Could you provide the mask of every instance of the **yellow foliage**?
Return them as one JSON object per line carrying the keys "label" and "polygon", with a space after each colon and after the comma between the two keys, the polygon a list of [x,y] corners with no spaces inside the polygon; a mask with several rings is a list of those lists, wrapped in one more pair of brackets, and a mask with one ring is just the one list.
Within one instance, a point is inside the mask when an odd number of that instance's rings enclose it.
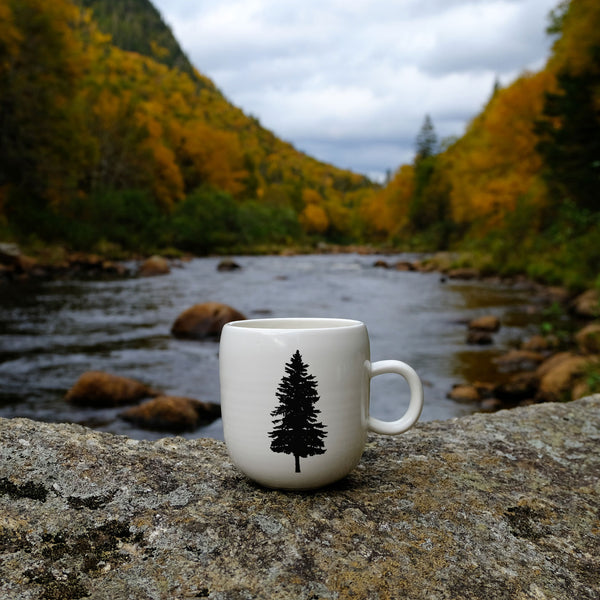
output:
{"label": "yellow foliage", "polygon": [[175,161],[175,155],[169,148],[159,143],[155,145],[151,145],[151,150],[154,161],[153,169],[154,177],[152,183],[152,188],[155,196],[164,208],[170,209],[176,201],[183,199],[184,195],[184,184],[182,175]]}
{"label": "yellow foliage", "polygon": [[316,190],[312,189],[305,188],[302,192],[302,201],[305,206],[310,204],[321,205],[323,202],[323,198]]}
{"label": "yellow foliage", "polygon": [[572,75],[576,76],[590,68],[598,69],[597,49],[600,45],[600,3],[596,0],[571,0],[566,11],[562,28],[562,35],[558,38],[553,47],[553,55],[549,62],[549,67],[555,72],[562,68],[568,70]]}
{"label": "yellow foliage", "polygon": [[[247,197],[298,211],[311,205],[304,216],[307,228],[317,233],[328,229],[331,221],[338,230],[349,229],[353,207],[346,200],[352,193],[373,187],[365,177],[329,166],[307,156],[262,127],[259,122],[229,103],[210,80],[197,72],[191,76],[153,60],[165,56],[166,49],[151,41],[151,57],[113,47],[110,36],[100,33],[91,11],[78,8],[71,0],[0,0],[0,95],[6,99],[4,84],[17,82],[11,101],[28,120],[13,124],[27,144],[40,141],[33,153],[20,161],[25,165],[36,163],[35,181],[40,195],[58,205],[75,196],[126,189],[151,191],[154,200],[167,210],[198,186],[208,185],[227,192],[241,200]],[[65,114],[74,115],[68,124],[71,129],[66,136],[64,124],[44,109],[63,106]],[[21,155],[18,149],[9,148],[6,154]],[[26,61],[18,54],[27,51]]]}
{"label": "yellow foliage", "polygon": [[545,92],[553,88],[554,78],[550,72],[544,71],[536,74],[525,74],[508,87],[497,92],[483,112],[471,124],[465,136],[447,150],[441,159],[451,185],[451,207],[453,219],[458,223],[468,223],[485,217],[491,227],[498,223],[506,212],[514,209],[519,198],[535,190],[536,197],[531,199],[539,203],[544,200],[538,180],[542,164],[535,148],[538,140],[533,130],[533,123],[542,113]]}
{"label": "yellow foliage", "polygon": [[247,172],[244,168],[243,155],[238,140],[234,134],[212,128],[204,122],[198,120],[179,127],[177,132],[178,142],[176,151],[182,164],[190,166],[185,172],[186,188],[192,189],[202,184],[208,184],[228,192],[234,196],[239,195],[244,189]]}
{"label": "yellow foliage", "polygon": [[338,199],[334,198],[326,202],[324,209],[329,221],[329,227],[337,232],[346,235],[348,238],[352,236],[353,215],[354,209],[343,205]]}
{"label": "yellow foliage", "polygon": [[414,191],[414,168],[410,165],[403,165],[398,170],[393,178],[385,188],[373,193],[366,198],[361,211],[362,217],[370,230],[377,234],[394,235],[407,225],[410,204]]}
{"label": "yellow foliage", "polygon": [[300,214],[299,221],[304,230],[308,233],[313,233],[322,234],[329,228],[329,219],[324,209],[320,206],[316,204],[308,204]]}

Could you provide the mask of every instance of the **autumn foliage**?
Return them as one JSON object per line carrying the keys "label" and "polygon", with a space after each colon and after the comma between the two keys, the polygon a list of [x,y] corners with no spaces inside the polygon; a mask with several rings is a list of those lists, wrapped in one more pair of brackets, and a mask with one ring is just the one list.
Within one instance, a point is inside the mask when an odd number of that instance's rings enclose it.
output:
{"label": "autumn foliage", "polygon": [[418,135],[414,162],[400,166],[384,187],[376,185],[363,176],[327,165],[303,154],[228,102],[212,81],[193,68],[148,0],[114,3],[109,0],[0,0],[0,233],[18,239],[36,238],[86,249],[109,243],[134,252],[169,246],[196,252],[329,240],[337,242],[380,242],[402,248],[477,248],[491,257],[495,269],[551,279],[556,270],[578,274],[572,285],[595,278],[600,260],[600,65],[600,4],[595,0],[562,1],[550,16],[549,34],[555,37],[552,53],[543,71],[523,74],[505,87],[496,86],[488,101],[460,138],[438,142],[431,117],[427,116]]}
{"label": "autumn foliage", "polygon": [[480,114],[473,118],[462,137],[445,143],[442,151],[421,153],[419,148],[432,124],[426,119],[417,140],[417,151],[413,164],[401,166],[385,188],[369,196],[362,207],[362,213],[370,231],[403,247],[442,248],[470,248],[489,255],[491,269],[503,272],[522,272],[546,280],[561,280],[576,286],[598,279],[600,260],[600,194],[600,4],[594,0],[572,0],[560,3],[550,16],[549,33],[555,37],[552,53],[544,69],[536,73],[526,72],[505,88],[497,86]]}
{"label": "autumn foliage", "polygon": [[[352,206],[351,194],[374,186],[366,177],[326,165],[308,157],[263,128],[258,121],[230,104],[212,83],[183,60],[180,52],[161,47],[166,25],[133,39],[123,34],[123,14],[111,19],[111,2],[56,0],[50,3],[39,0],[0,0],[0,218],[14,234],[34,234],[42,238],[63,238],[73,246],[92,245],[104,237],[113,242],[115,233],[97,220],[115,211],[117,201],[122,225],[144,226],[138,214],[154,215],[144,223],[156,225],[156,244],[173,244],[183,233],[172,229],[185,215],[200,212],[199,201],[212,209],[216,203],[227,204],[218,213],[228,214],[227,220],[212,225],[223,230],[219,240],[258,239],[257,219],[273,218],[273,232],[263,227],[264,241],[297,239],[303,228],[307,234],[352,236],[346,213]],[[138,40],[139,51],[123,50],[96,23],[96,13],[105,27],[112,24],[121,47]],[[140,14],[159,19],[154,8],[145,0],[128,4]],[[128,245],[120,231],[118,244]],[[175,66],[165,64],[172,54]],[[83,7],[89,4],[97,13]]]}

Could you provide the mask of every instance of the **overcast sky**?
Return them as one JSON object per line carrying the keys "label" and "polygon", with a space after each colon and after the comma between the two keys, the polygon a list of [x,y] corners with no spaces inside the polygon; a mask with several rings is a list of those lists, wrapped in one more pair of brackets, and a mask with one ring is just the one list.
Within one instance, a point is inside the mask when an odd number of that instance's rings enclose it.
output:
{"label": "overcast sky", "polygon": [[506,86],[523,71],[543,68],[552,42],[545,33],[549,11],[557,6],[559,0],[152,0],[196,68],[213,80],[228,100],[298,149],[329,163],[377,178],[413,160],[416,137],[426,114],[430,115],[439,138],[463,134],[466,124],[478,113],[489,98],[496,80]]}

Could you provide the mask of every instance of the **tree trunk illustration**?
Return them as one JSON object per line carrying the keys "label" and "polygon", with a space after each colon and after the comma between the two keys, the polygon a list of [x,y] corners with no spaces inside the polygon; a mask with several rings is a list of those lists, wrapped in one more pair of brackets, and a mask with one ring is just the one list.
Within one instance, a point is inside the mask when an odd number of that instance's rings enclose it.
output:
{"label": "tree trunk illustration", "polygon": [[317,392],[317,382],[314,375],[308,373],[308,365],[304,363],[299,350],[297,350],[285,366],[285,374],[279,384],[276,394],[279,404],[271,413],[274,427],[268,436],[272,439],[270,447],[273,452],[290,454],[294,456],[295,466],[295,472],[300,474],[300,458],[322,454],[326,451],[323,441],[327,435],[324,425],[318,421],[317,416],[321,412],[314,406],[320,399]]}

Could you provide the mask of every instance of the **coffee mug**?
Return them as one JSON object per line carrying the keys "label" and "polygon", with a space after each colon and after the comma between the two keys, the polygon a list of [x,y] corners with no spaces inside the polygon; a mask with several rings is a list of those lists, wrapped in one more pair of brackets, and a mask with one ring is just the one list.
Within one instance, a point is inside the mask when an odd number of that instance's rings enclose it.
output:
{"label": "coffee mug", "polygon": [[[370,363],[370,346],[366,327],[361,321],[333,318],[276,318],[236,321],[226,324],[221,332],[219,361],[222,416],[225,440],[231,460],[248,477],[267,487],[285,489],[312,489],[332,483],[344,477],[358,464],[364,449],[368,432],[396,435],[410,429],[419,418],[423,405],[423,391],[420,379],[411,367],[395,359]],[[388,422],[369,416],[370,378],[385,373],[402,375],[410,385],[410,403],[405,413],[399,420]]]}

